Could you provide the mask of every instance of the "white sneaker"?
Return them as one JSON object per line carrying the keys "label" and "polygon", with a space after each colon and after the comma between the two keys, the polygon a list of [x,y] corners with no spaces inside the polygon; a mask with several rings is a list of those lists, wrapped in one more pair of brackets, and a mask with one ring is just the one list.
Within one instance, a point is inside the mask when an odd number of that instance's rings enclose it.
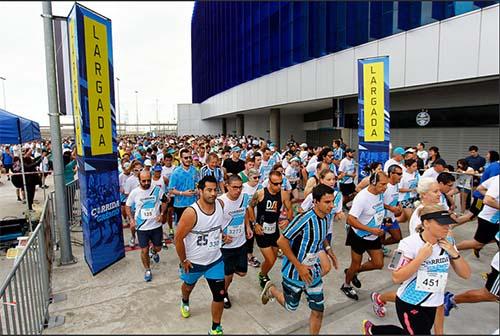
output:
{"label": "white sneaker", "polygon": [[131,237],[129,241],[129,245],[131,248],[135,247],[136,243],[135,241],[135,237]]}

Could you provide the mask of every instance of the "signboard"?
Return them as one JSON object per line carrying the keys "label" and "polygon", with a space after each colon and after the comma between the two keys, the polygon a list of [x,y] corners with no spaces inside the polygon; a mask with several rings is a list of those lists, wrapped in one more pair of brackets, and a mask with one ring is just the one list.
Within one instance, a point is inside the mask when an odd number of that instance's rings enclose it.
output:
{"label": "signboard", "polygon": [[82,221],[85,259],[92,273],[97,273],[125,256],[119,193],[115,112],[114,83],[111,24],[110,20],[76,3],[72,9],[68,18],[68,30],[70,52],[71,88],[72,92],[78,167],[78,175],[80,186],[80,198],[82,210]]}
{"label": "signboard", "polygon": [[372,162],[381,162],[382,164],[389,159],[390,125],[389,82],[389,56],[384,56],[375,58],[363,59],[358,60],[358,110],[359,126],[358,130],[359,142],[359,168],[360,176],[366,166]]}

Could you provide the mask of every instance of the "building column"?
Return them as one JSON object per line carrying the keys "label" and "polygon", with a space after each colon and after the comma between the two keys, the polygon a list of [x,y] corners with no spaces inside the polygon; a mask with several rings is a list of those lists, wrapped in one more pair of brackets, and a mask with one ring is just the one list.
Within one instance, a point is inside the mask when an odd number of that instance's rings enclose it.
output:
{"label": "building column", "polygon": [[222,118],[222,134],[225,135],[227,134],[227,120],[226,118]]}
{"label": "building column", "polygon": [[270,139],[272,143],[274,143],[276,148],[281,148],[280,145],[280,109],[271,109],[270,112],[270,123],[269,127],[270,133]]}
{"label": "building column", "polygon": [[244,134],[244,116],[245,115],[240,114],[236,115],[236,130],[237,136],[243,136]]}

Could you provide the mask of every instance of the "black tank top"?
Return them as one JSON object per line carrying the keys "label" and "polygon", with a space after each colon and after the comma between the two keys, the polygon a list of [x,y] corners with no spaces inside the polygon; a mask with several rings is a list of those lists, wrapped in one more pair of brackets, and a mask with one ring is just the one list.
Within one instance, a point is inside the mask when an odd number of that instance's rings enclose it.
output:
{"label": "black tank top", "polygon": [[257,223],[261,224],[264,222],[270,223],[274,223],[278,221],[280,215],[282,204],[281,194],[281,190],[275,195],[270,194],[267,187],[264,190],[264,197],[262,201],[257,204]]}

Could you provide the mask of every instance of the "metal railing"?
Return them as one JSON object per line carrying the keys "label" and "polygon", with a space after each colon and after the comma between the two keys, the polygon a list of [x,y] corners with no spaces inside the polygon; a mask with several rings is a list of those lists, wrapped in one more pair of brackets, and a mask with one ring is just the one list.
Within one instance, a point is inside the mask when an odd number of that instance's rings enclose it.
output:
{"label": "metal railing", "polygon": [[54,256],[52,230],[55,220],[55,214],[53,210],[53,195],[51,194],[45,201],[39,223],[31,234],[27,243],[4,282],[0,288],[0,335],[36,334],[40,334],[49,321],[49,309],[51,290],[52,266]]}
{"label": "metal railing", "polygon": [[[72,232],[81,232],[81,215],[80,198],[79,181],[76,179],[66,184],[65,188],[66,198],[66,206],[68,214],[68,224]],[[52,225],[52,235],[55,248],[57,250],[59,249],[59,245],[60,237],[59,231],[56,227],[56,225]],[[53,213],[56,213],[55,201],[51,203]],[[53,190],[50,194],[51,199],[55,199],[55,192]]]}
{"label": "metal railing", "polygon": [[79,181],[76,179],[66,184],[65,190],[67,198],[68,220],[70,227],[72,228],[81,226],[81,215],[80,198]]}

